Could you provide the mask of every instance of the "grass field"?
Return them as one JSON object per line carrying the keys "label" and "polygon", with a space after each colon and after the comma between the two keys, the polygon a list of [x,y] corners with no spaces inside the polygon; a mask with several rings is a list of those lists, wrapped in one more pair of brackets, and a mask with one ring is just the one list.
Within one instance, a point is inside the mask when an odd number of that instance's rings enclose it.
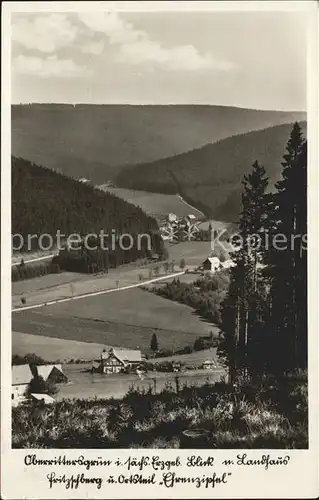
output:
{"label": "grass field", "polygon": [[[84,371],[86,367],[82,365],[64,365],[63,370],[69,379],[69,384],[63,384],[59,386],[59,391],[55,398],[58,402],[63,399],[82,398],[88,399],[101,398],[119,398],[125,396],[131,387],[148,390],[150,387],[158,393],[168,386],[175,387],[175,380],[176,374],[150,372],[143,381],[136,375],[132,374],[128,375],[110,375],[92,374]],[[197,370],[178,374],[179,381],[181,389],[184,385],[193,386],[200,386],[208,382],[212,383],[218,381],[224,375],[224,371],[220,370]],[[154,382],[154,377],[156,380],[156,386]]]}
{"label": "grass field", "polygon": [[[184,242],[180,242],[175,244],[170,244],[167,246],[170,258],[170,260],[174,260],[178,266],[181,259],[185,259],[186,267],[195,267],[201,265],[205,259],[211,255],[215,250],[218,255],[221,252],[225,254],[226,258],[228,258],[227,252],[222,249],[218,243],[216,243],[215,248],[210,241],[193,241],[189,242],[188,241]],[[225,248],[227,245],[225,242]]]}
{"label": "grass field", "polygon": [[99,357],[103,349],[110,347],[103,344],[89,343],[80,342],[72,340],[68,340],[45,336],[34,335],[12,331],[12,354],[23,356],[30,353],[33,353],[41,357],[46,361],[53,362],[61,361],[62,362],[78,359],[90,361]]}
{"label": "grass field", "polygon": [[153,193],[144,191],[110,187],[106,185],[102,185],[98,187],[103,190],[108,191],[125,200],[128,202],[138,206],[145,212],[158,218],[169,213],[174,213],[179,217],[187,216],[189,213],[193,213],[197,218],[203,218],[203,214],[198,210],[189,206],[176,195],[156,193]]}
{"label": "grass field", "polygon": [[216,327],[200,319],[189,307],[163,298],[139,289],[133,289],[115,293],[87,298],[35,309],[13,313],[12,318],[13,330],[19,332],[85,342],[91,342],[134,349],[138,347],[147,353],[149,349],[152,333],[156,333],[160,347],[173,349],[181,348],[187,345],[191,345],[198,336],[206,335]]}
{"label": "grass field", "polygon": [[[132,285],[139,283],[139,275],[141,274],[144,280],[149,280],[149,270],[157,266],[156,263],[141,267],[136,263],[132,263],[115,269],[110,269],[108,273],[93,276],[88,274],[82,275],[78,273],[69,273],[65,272],[13,283],[12,286],[12,304],[13,308],[17,308],[21,307],[21,298],[26,297],[26,305],[33,305],[83,294]],[[180,271],[179,266],[181,259],[185,260],[186,266],[191,268],[200,265],[207,257],[211,255],[212,251],[210,242],[182,242],[175,244],[166,244],[169,255],[169,262],[175,261],[175,271]],[[161,266],[159,276],[164,275],[164,269],[160,262],[159,264]],[[189,281],[187,277],[185,281]]]}
{"label": "grass field", "polygon": [[[79,295],[106,290],[119,288],[140,283],[140,275],[145,282],[150,279],[149,272],[160,264],[155,263],[151,263],[145,266],[141,266],[136,263],[131,263],[114,269],[110,269],[108,273],[103,273],[95,275],[90,274],[70,273],[65,272],[13,283],[12,290],[12,304],[13,308],[17,308],[21,307],[21,297],[26,298],[26,305],[29,306]],[[159,277],[167,275],[162,265],[159,270],[158,276],[153,273],[151,278]],[[180,272],[177,265],[175,272]]]}

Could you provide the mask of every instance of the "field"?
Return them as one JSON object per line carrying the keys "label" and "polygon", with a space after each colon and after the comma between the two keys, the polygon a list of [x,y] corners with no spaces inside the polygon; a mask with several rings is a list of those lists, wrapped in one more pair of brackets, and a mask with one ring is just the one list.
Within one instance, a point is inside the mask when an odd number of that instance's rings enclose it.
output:
{"label": "field", "polygon": [[[165,387],[170,386],[175,387],[175,383],[176,374],[168,373],[149,372],[143,381],[135,374],[125,375],[110,375],[92,374],[86,371],[89,366],[77,365],[71,364],[63,366],[63,370],[69,379],[69,384],[60,384],[58,394],[54,397],[58,401],[63,399],[82,398],[88,399],[101,398],[120,398],[126,395],[130,388],[139,389],[149,389],[150,387],[157,392],[162,391]],[[181,388],[185,385],[200,386],[208,382],[212,383],[219,380],[225,374],[223,370],[220,369],[216,370],[198,370],[178,373],[178,376]]]}
{"label": "field", "polygon": [[[63,272],[58,274],[48,275],[38,278],[13,283],[12,292],[12,304],[13,308],[17,308],[21,307],[21,297],[26,298],[26,306],[41,304],[46,302],[68,298],[79,295],[106,290],[111,290],[140,283],[139,276],[140,274],[144,281],[150,279],[149,273],[157,264],[150,264],[146,266],[140,266],[136,263],[131,263],[114,269],[110,269],[108,273],[95,275],[90,274],[70,273]],[[158,277],[164,276],[164,269],[161,267]],[[180,271],[176,265],[176,272]],[[156,278],[153,272],[152,278]]]}
{"label": "field", "polygon": [[[215,250],[210,241],[193,241],[189,242],[187,241],[185,242],[181,242],[174,244],[169,245],[168,249],[170,257],[170,260],[174,260],[178,266],[181,259],[185,259],[186,267],[195,267],[201,265],[205,259],[211,255],[214,250],[218,253],[222,251],[225,253],[217,242]],[[225,248],[227,245],[225,242]]]}
{"label": "field", "polygon": [[[26,305],[29,306],[83,294],[138,284],[140,273],[144,281],[149,279],[149,270],[157,266],[156,263],[145,266],[139,266],[138,263],[132,263],[115,269],[110,269],[107,274],[94,275],[62,272],[62,273],[49,275],[24,281],[16,282],[12,284],[12,304],[13,308],[17,308],[21,307],[21,297],[26,298]],[[174,244],[167,244],[170,262],[175,261],[175,272],[180,271],[179,266],[181,259],[185,260],[186,266],[191,268],[200,265],[207,257],[211,255],[212,251],[210,242],[194,242],[182,242]],[[159,276],[164,276],[164,271],[163,266],[159,263],[160,267],[161,265]],[[219,252],[219,247],[215,249]],[[187,282],[190,279],[185,278]],[[152,277],[155,277],[154,272]]]}
{"label": "field", "polygon": [[204,217],[202,213],[194,207],[192,208],[177,195],[154,193],[143,191],[120,188],[109,187],[104,185],[98,187],[103,190],[108,191],[130,203],[139,206],[142,210],[151,215],[158,218],[169,213],[174,213],[179,217],[187,216],[190,212],[197,216],[196,217],[200,218]]}
{"label": "field", "polygon": [[49,306],[45,306],[39,309],[17,312],[13,313],[12,320],[13,330],[19,332],[85,342],[92,342],[102,344],[135,349],[139,347],[144,351],[148,351],[152,334],[156,333],[161,348],[176,349],[192,344],[198,336],[208,335],[214,326],[202,320],[188,307],[136,288],[131,290],[117,292]]}
{"label": "field", "polygon": [[12,331],[12,354],[23,356],[30,353],[33,353],[49,362],[66,361],[73,359],[78,359],[90,361],[99,357],[103,349],[110,347],[101,344],[80,342],[72,340],[68,340],[51,337],[28,334]]}

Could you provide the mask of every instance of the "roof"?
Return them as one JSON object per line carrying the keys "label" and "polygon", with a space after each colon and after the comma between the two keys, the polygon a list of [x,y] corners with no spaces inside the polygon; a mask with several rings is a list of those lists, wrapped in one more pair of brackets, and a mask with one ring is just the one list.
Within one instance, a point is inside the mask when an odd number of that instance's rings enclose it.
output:
{"label": "roof", "polygon": [[138,362],[142,361],[142,357],[141,352],[140,350],[131,350],[115,349],[111,349],[107,352],[102,352],[101,359],[108,359],[111,354],[118,358],[120,360],[127,362]]}
{"label": "roof", "polygon": [[209,257],[203,262],[209,261],[211,264],[220,263],[220,261],[218,257]]}
{"label": "roof", "polygon": [[28,364],[24,364],[26,365],[16,365],[12,366],[12,385],[29,384],[33,377],[30,367]]}
{"label": "roof", "polygon": [[196,216],[193,214],[188,214],[187,217],[191,219],[196,219]]}
{"label": "roof", "polygon": [[53,368],[55,368],[61,372],[62,373],[63,373],[61,364],[56,364],[52,365],[41,365],[37,366],[37,370],[38,376],[41,376],[45,381],[48,378]]}
{"label": "roof", "polygon": [[31,396],[35,399],[39,401],[43,401],[47,404],[51,404],[55,402],[54,398],[46,394],[44,394],[32,393]]}

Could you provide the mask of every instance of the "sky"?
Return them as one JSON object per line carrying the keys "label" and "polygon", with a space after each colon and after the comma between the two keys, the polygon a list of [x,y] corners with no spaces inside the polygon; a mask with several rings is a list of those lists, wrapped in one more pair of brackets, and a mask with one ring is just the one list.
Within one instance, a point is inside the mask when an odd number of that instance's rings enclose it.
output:
{"label": "sky", "polygon": [[244,107],[257,109],[306,110],[306,18],[299,12],[114,12],[85,12],[13,13],[11,18],[12,36],[12,103],[36,102],[129,104],[211,104]]}

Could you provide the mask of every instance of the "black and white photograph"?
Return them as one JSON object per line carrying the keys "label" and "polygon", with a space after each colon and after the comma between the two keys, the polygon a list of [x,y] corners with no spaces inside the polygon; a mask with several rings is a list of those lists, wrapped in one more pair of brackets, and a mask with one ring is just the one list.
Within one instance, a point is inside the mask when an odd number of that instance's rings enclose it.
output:
{"label": "black and white photograph", "polygon": [[[288,2],[280,9],[262,8],[269,2],[234,2],[244,6],[227,10],[227,2],[204,2],[208,7],[218,3],[220,8],[203,8],[174,6],[175,2],[140,2],[125,2],[92,2],[92,11],[86,2],[40,2],[24,9],[21,3],[10,14],[10,103],[10,136],[7,154],[12,198],[6,216],[11,219],[10,249],[11,271],[7,269],[11,330],[4,332],[10,345],[11,399],[11,450],[25,450],[24,466],[36,465],[41,453],[51,449],[61,466],[62,451],[95,450],[100,460],[118,455],[106,450],[128,450],[131,457],[145,456],[145,463],[161,470],[154,457],[170,450],[176,456],[189,449],[188,456],[209,456],[220,450],[235,450],[237,465],[259,465],[248,460],[250,451],[258,449],[266,467],[287,465],[292,450],[308,452],[311,447],[309,404],[309,361],[317,346],[309,342],[317,323],[309,319],[309,287],[317,272],[310,267],[309,220],[313,221],[308,200],[310,188],[316,199],[318,186],[308,181],[318,164],[309,161],[312,127],[309,115],[309,11],[317,2]],[[162,475],[165,487],[184,482],[179,471]],[[50,491],[55,482],[65,482],[59,469],[44,478]],[[209,464],[196,458],[191,465],[204,466],[200,473],[209,476]],[[193,487],[196,494],[213,495],[206,483],[206,491]],[[212,482],[227,483],[226,474]],[[316,380],[317,359],[311,365]],[[277,450],[273,463],[269,450]],[[144,452],[153,453],[153,461]]]}

